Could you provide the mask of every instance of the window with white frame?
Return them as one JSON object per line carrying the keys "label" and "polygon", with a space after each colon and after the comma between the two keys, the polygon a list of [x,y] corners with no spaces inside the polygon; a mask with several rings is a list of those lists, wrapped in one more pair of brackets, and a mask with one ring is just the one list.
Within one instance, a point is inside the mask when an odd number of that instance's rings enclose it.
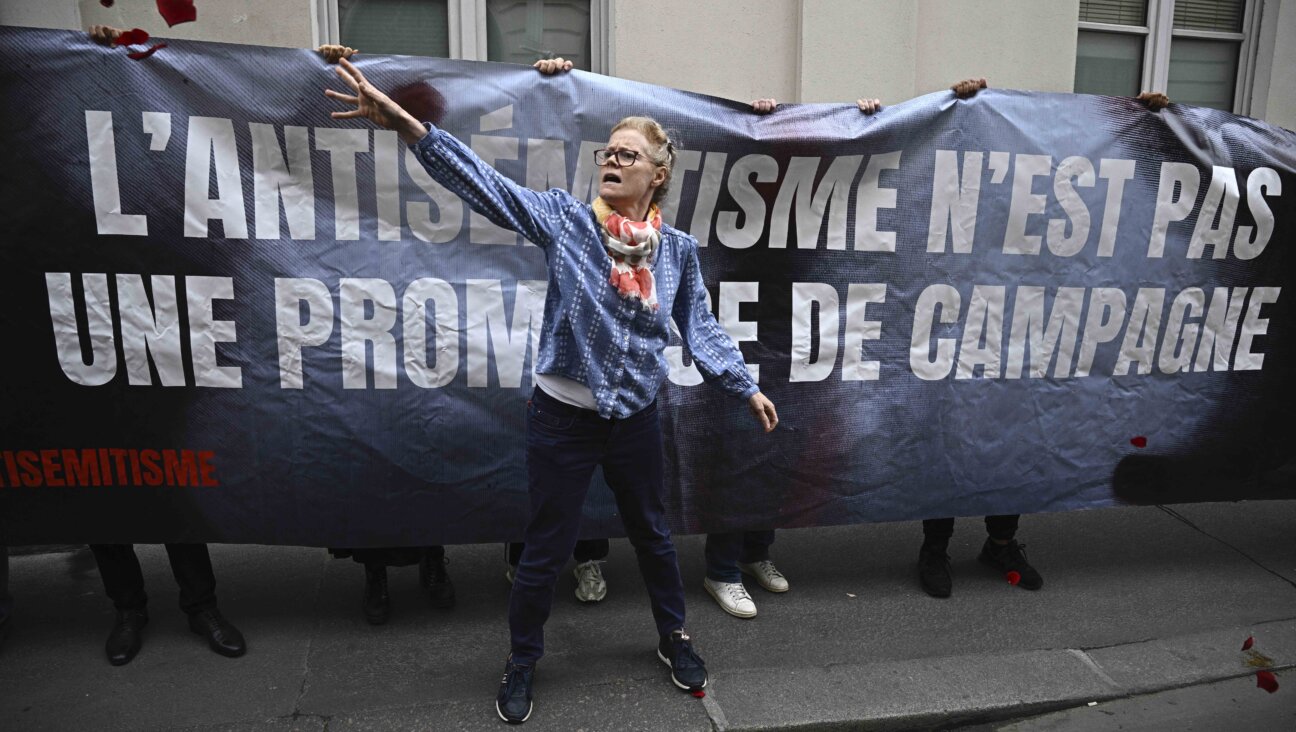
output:
{"label": "window with white frame", "polygon": [[1175,102],[1245,113],[1249,111],[1250,85],[1261,0],[1080,0],[1076,69],[1074,90],[1079,93],[1135,95],[1144,90],[1162,90]]}
{"label": "window with white frame", "polygon": [[607,73],[604,25],[610,10],[610,0],[315,0],[317,35],[321,42],[341,43],[369,53],[417,55],[530,64],[538,59],[561,56],[572,61],[575,68]]}

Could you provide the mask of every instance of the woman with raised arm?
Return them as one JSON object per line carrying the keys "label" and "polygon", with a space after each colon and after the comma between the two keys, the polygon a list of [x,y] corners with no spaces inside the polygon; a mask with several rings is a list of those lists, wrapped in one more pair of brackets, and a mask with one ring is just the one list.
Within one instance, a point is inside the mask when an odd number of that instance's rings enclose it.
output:
{"label": "woman with raised arm", "polygon": [[[528,407],[526,458],[531,514],[510,600],[511,649],[496,699],[496,712],[507,722],[522,723],[531,715],[533,670],[543,654],[543,628],[550,612],[556,578],[576,543],[584,499],[595,467],[602,465],[647,586],[659,639],[656,655],[671,668],[671,680],[682,689],[701,690],[708,675],[686,632],[683,586],[663,506],[662,443],[655,400],[668,370],[664,354],[673,317],[701,372],[710,383],[745,402],[767,433],[777,425],[776,409],[751,380],[740,352],[709,311],[694,238],[663,224],[657,205],[669,185],[675,148],[661,125],[648,117],[628,117],[615,124],[606,147],[595,152],[599,173],[599,196],[591,206],[558,189],[532,192],[499,174],[453,136],[414,117],[367,81],[360,70],[343,58],[337,72],[353,93],[326,90],[327,96],[355,107],[331,116],[340,119],[364,118],[398,133],[434,178],[496,224],[517,231],[545,251],[549,284],[535,369],[537,385]],[[536,63],[542,74],[571,68],[560,59]]]}

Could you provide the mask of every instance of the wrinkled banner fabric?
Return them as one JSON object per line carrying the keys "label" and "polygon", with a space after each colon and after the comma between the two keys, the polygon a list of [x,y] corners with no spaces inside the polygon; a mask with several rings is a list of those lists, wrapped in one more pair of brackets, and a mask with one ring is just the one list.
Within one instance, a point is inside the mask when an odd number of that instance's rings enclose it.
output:
{"label": "wrinkled banner fabric", "polygon": [[[357,63],[374,83],[469,144],[506,176],[535,188],[563,187],[588,201],[598,187],[592,154],[622,115],[649,114],[674,131],[681,148],[666,219],[697,237],[712,304],[782,418],[777,432],[762,435],[744,405],[703,384],[685,349],[669,349],[670,378],[660,394],[670,520],[677,532],[816,526],[946,516],[1060,511],[1120,504],[1294,497],[1293,433],[1295,134],[1215,110],[1174,106],[1156,114],[1125,98],[988,90],[965,102],[939,92],[864,115],[850,105],[792,104],[760,117],[742,103],[578,72],[545,79],[529,68],[435,59],[360,55]],[[6,233],[0,246],[0,319],[5,339],[0,438],[0,539],[3,543],[204,541],[349,546],[475,542],[518,538],[527,520],[524,417],[546,286],[544,252],[476,215],[429,178],[393,134],[356,121],[332,121],[323,89],[342,85],[314,52],[180,41],[139,62],[73,33],[4,28],[2,182]],[[600,477],[589,491],[583,534],[620,535],[614,501]]]}

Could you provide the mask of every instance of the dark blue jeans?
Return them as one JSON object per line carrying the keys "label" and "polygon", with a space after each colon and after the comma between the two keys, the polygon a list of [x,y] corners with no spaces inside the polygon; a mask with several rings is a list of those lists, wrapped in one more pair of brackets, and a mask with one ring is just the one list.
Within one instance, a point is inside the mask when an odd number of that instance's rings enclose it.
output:
{"label": "dark blue jeans", "polygon": [[731,583],[741,582],[741,573],[738,565],[762,561],[769,559],[769,548],[775,540],[775,531],[769,530],[708,534],[704,551],[706,562],[706,576],[713,581]]}
{"label": "dark blue jeans", "polygon": [[684,627],[685,605],[683,586],[663,504],[662,441],[655,403],[625,419],[603,419],[595,412],[567,405],[536,389],[528,406],[526,457],[531,514],[510,598],[509,615],[513,661],[519,664],[533,664],[543,656],[544,642],[543,627],[550,614],[556,580],[576,545],[584,502],[595,467],[601,465],[606,482],[612,490],[628,537],[635,550],[660,636]]}

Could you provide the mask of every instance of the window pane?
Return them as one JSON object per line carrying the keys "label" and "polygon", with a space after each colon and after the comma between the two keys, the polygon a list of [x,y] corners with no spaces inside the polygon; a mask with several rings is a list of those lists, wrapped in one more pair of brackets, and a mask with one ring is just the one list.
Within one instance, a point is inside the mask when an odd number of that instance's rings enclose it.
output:
{"label": "window pane", "polygon": [[1240,43],[1231,41],[1216,41],[1175,37],[1171,43],[1168,85],[1166,92],[1173,102],[1232,111],[1234,104],[1234,94],[1240,48]]}
{"label": "window pane", "polygon": [[1173,28],[1228,32],[1242,32],[1243,15],[1245,8],[1245,0],[1175,0]]}
{"label": "window pane", "polygon": [[1142,26],[1146,25],[1146,21],[1148,0],[1080,0],[1079,21],[1084,22],[1091,22]]}
{"label": "window pane", "polygon": [[340,42],[366,53],[449,57],[449,45],[447,0],[338,0]]}
{"label": "window pane", "polygon": [[539,59],[560,56],[572,61],[575,68],[591,70],[590,0],[487,0],[487,32],[488,60],[495,61],[530,64]]}
{"label": "window pane", "polygon": [[1137,95],[1140,91],[1145,37],[1141,35],[1087,31],[1081,30],[1078,35],[1074,92],[1081,93],[1126,96]]}

